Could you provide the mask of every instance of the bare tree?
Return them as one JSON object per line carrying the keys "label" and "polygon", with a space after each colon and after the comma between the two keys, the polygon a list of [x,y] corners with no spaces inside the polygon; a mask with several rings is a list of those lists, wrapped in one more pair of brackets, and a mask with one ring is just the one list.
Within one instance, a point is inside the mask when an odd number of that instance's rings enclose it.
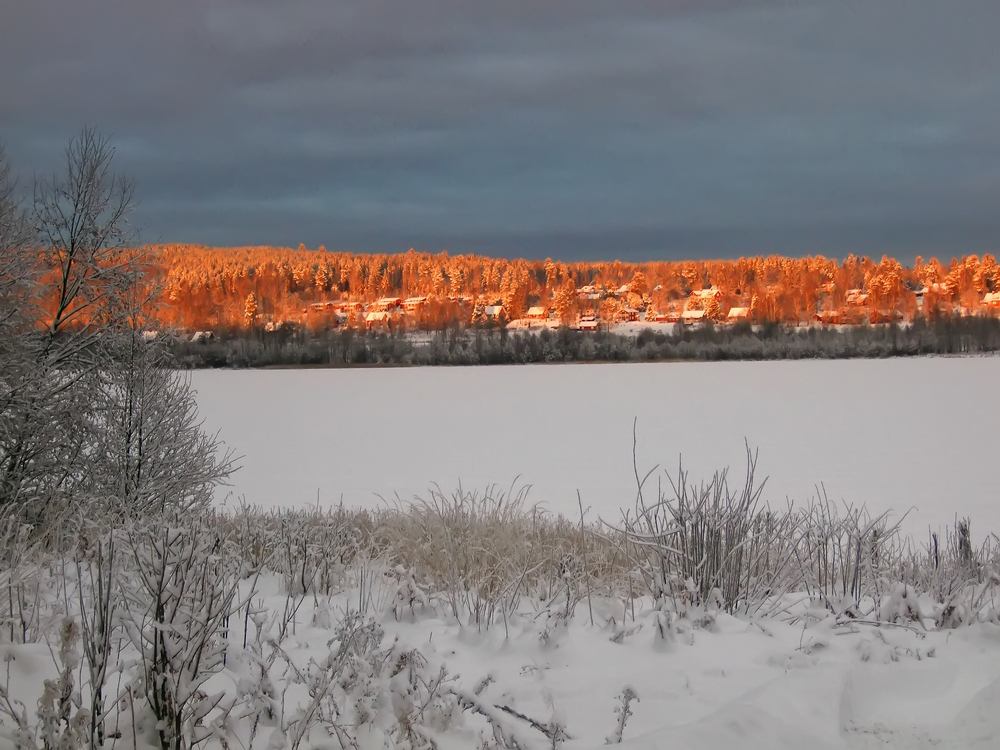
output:
{"label": "bare tree", "polygon": [[36,253],[32,252],[29,217],[17,199],[8,161],[0,149],[0,506],[8,512],[21,496],[28,482],[26,469],[33,457],[35,447],[30,439],[32,421],[26,415],[41,400],[37,390],[39,379],[34,322],[37,318],[41,267]]}
{"label": "bare tree", "polygon": [[130,291],[138,280],[139,257],[134,248],[137,234],[127,220],[134,206],[134,187],[128,179],[111,171],[114,152],[107,139],[86,127],[67,147],[65,174],[36,183],[33,213],[41,252],[52,275],[52,299],[47,302],[45,323],[51,339],[67,329],[75,331],[74,345],[67,353],[78,357],[96,333],[123,325],[130,317]]}
{"label": "bare tree", "polygon": [[27,222],[6,177],[6,162],[0,154],[0,269],[5,272],[0,283],[0,354],[6,355],[0,368],[0,507],[36,527],[64,518],[80,517],[79,508],[96,507],[105,523],[157,509],[208,503],[215,486],[233,470],[232,455],[218,456],[220,442],[202,432],[190,383],[175,371],[163,346],[143,340],[143,329],[155,316],[156,289],[143,254],[136,247],[137,234],[128,221],[135,197],[132,184],[112,170],[114,151],[107,139],[88,127],[68,143],[63,174],[36,182]]}
{"label": "bare tree", "polygon": [[17,213],[11,211],[11,194],[7,193],[4,225],[13,227],[5,256],[11,269],[10,293],[24,293],[21,317],[7,316],[6,347],[9,353],[0,424],[0,505],[16,508],[26,521],[34,524],[66,508],[68,500],[78,491],[81,471],[88,459],[94,373],[104,360],[102,348],[124,319],[125,292],[136,280],[134,253],[128,249],[129,231],[125,220],[132,203],[132,186],[109,171],[114,151],[94,130],[86,129],[67,146],[65,174],[37,182],[28,218],[32,236],[17,230]]}
{"label": "bare tree", "polygon": [[10,168],[2,144],[0,144],[0,416],[11,407],[18,395],[18,385],[21,380],[22,360],[20,334],[31,325],[32,301],[38,278],[38,264],[27,250],[29,233],[27,217],[16,196],[15,185],[10,176]]}
{"label": "bare tree", "polygon": [[103,470],[96,479],[102,484],[91,489],[105,499],[105,507],[117,519],[135,518],[163,512],[169,508],[208,507],[216,486],[225,481],[235,468],[232,452],[225,450],[217,437],[204,431],[198,417],[197,406],[188,376],[172,368],[172,359],[165,346],[155,340],[149,341],[134,329],[118,337],[118,348],[111,363],[101,370],[100,406],[97,419],[100,427],[94,453],[103,465]]}
{"label": "bare tree", "polygon": [[0,334],[0,346],[8,346],[10,341],[10,327],[15,323],[23,322],[25,296],[28,291],[35,269],[31,267],[30,258],[24,251],[29,235],[27,217],[16,196],[16,187],[10,175],[10,168],[3,145],[0,143]]}
{"label": "bare tree", "polygon": [[0,498],[3,493],[4,436],[8,425],[7,415],[12,412],[19,397],[20,385],[23,379],[23,360],[19,334],[28,325],[26,312],[35,274],[27,261],[27,254],[23,252],[27,233],[24,212],[15,197],[9,166],[2,145],[0,145]]}

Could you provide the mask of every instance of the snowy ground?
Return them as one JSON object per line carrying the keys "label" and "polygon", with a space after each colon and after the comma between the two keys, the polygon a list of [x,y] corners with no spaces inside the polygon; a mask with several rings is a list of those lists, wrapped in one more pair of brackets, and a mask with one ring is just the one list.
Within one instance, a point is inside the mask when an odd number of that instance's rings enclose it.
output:
{"label": "snowy ground", "polygon": [[[432,589],[425,572],[358,553],[322,590],[274,572],[245,578],[218,642],[227,644],[196,700],[212,705],[200,726],[204,750],[415,749],[596,750],[620,735],[630,750],[1000,748],[1000,583],[994,554],[967,568],[970,598],[920,595],[874,570],[850,616],[799,591],[760,601],[734,617],[692,600],[687,590],[654,601],[628,556],[628,574],[590,603],[580,575],[595,558],[559,556],[553,579],[522,586],[523,572],[514,577],[517,610],[480,625],[455,601],[473,601],[478,592]],[[808,497],[815,483],[824,481],[831,496],[867,503],[873,510],[919,508],[907,525],[914,531],[970,514],[980,533],[1000,529],[995,463],[1000,357],[873,361],[197,372],[193,376],[206,422],[245,457],[233,490],[255,504],[295,506],[319,501],[371,505],[374,493],[410,497],[436,481],[444,488],[519,481],[535,485],[532,499],[574,514],[577,487],[593,513],[612,518],[632,501],[632,418],[636,415],[640,471],[683,454],[695,477],[728,463],[740,470],[743,437],[761,448],[761,470],[771,476],[769,501]],[[9,572],[6,627],[0,628],[0,750],[39,747],[45,731],[69,732],[74,723],[36,720],[36,707],[53,704],[55,661],[65,653],[54,637],[84,575],[44,559]],[[137,553],[121,550],[111,667],[109,715],[109,749],[155,749],[156,724],[142,694],[138,625],[183,638],[185,629],[153,626],[141,595],[146,580],[132,570],[162,559]],[[269,564],[301,554],[337,568],[336,536],[307,538],[308,528],[271,521],[285,536]],[[467,537],[429,544],[425,526],[406,544],[428,558],[471,559],[488,568],[503,567]],[[262,551],[252,541],[270,527],[252,520],[228,527],[237,539],[202,543],[208,560],[227,549],[244,562]],[[30,639],[15,628],[34,607]],[[622,729],[620,695],[635,693]],[[492,595],[506,602],[510,585]]]}
{"label": "snowy ground", "polygon": [[[564,750],[598,750],[615,731],[617,698],[627,686],[636,692],[620,747],[641,750],[740,748],[744,750],[815,750],[839,748],[995,748],[1000,740],[1000,626],[986,624],[949,632],[924,632],[921,627],[834,627],[828,612],[794,608],[780,618],[751,621],[720,614],[701,627],[678,619],[667,642],[659,639],[648,600],[639,600],[635,624],[629,618],[621,644],[611,640],[625,615],[620,602],[595,602],[595,625],[590,625],[586,602],[580,603],[568,624],[528,611],[506,631],[497,625],[486,633],[434,615],[405,622],[382,618],[388,639],[397,638],[403,648],[417,648],[434,666],[444,665],[458,688],[470,691],[488,675],[493,679],[480,698],[495,705],[506,705],[541,723],[561,722],[567,734]],[[465,715],[437,739],[442,750],[480,747],[482,736],[491,736],[480,717]],[[310,656],[318,658],[329,633],[319,628],[303,628],[285,649],[305,663]],[[548,748],[551,744],[521,721],[510,721],[526,748]],[[271,608],[283,606],[278,596]]]}
{"label": "snowy ground", "polygon": [[[621,747],[646,750],[739,748],[747,750],[846,748],[995,748],[1000,740],[1000,628],[990,624],[945,634],[877,627],[832,628],[829,621],[809,626],[767,620],[755,623],[721,614],[709,629],[687,627],[666,646],[655,635],[650,611],[637,615],[642,628],[619,644],[610,641],[610,628],[601,624],[612,613],[599,607],[596,626],[590,627],[583,604],[565,631],[541,640],[537,621],[523,619],[508,640],[500,629],[484,636],[463,634],[457,626],[435,621],[387,628],[412,644],[430,646],[467,680],[490,672],[497,681],[484,697],[513,704],[522,713],[547,723],[557,716],[571,738],[564,747],[597,750],[614,731],[616,699],[627,685],[637,693]],[[460,736],[454,747],[473,747],[475,734]]]}
{"label": "snowy ground", "polygon": [[726,466],[742,472],[744,438],[760,450],[759,472],[769,477],[764,497],[773,504],[810,498],[821,482],[831,498],[866,504],[873,510],[911,511],[905,528],[922,536],[928,525],[947,525],[957,516],[972,516],[975,537],[1000,528],[1000,483],[996,475],[997,417],[1000,412],[1000,357],[872,360],[531,366],[455,368],[241,371],[197,371],[192,376],[205,422],[244,458],[231,491],[263,506],[300,506],[314,502],[372,506],[379,496],[411,498],[436,482],[445,490],[518,482],[533,485],[529,499],[561,512],[576,513],[576,490],[593,513],[612,518],[634,498],[632,451],[633,418],[638,418],[638,468],[643,473],[653,467],[675,471],[680,453],[694,478]]}
{"label": "snowy ground", "polygon": [[667,335],[672,335],[676,330],[679,324],[664,322],[654,322],[638,321],[636,322],[629,322],[617,323],[611,326],[610,332],[616,334],[633,335],[637,335],[646,330]]}
{"label": "snowy ground", "polygon": [[[970,749],[995,748],[1000,740],[1000,626],[987,623],[947,632],[924,632],[921,626],[835,626],[828,612],[797,607],[777,618],[750,620],[718,614],[699,623],[676,619],[666,640],[660,638],[648,600],[637,600],[636,620],[621,626],[625,612],[621,602],[595,601],[593,626],[583,601],[568,622],[539,607],[484,632],[427,608],[398,620],[386,611],[392,601],[391,585],[380,616],[383,656],[362,657],[352,669],[364,674],[360,681],[337,674],[327,700],[338,707],[340,723],[358,744],[340,744],[316,722],[303,747],[377,749],[435,747],[444,750],[500,748],[487,721],[456,698],[473,695],[493,712],[518,749],[547,750],[555,745],[526,720],[495,709],[501,705],[545,727],[561,726],[565,734],[557,749],[596,750],[615,738],[621,694],[627,688],[635,692],[619,746],[633,750],[695,750]],[[216,734],[204,747],[290,748],[311,690],[323,683],[323,663],[336,647],[336,625],[357,594],[352,590],[332,599],[307,597],[286,637],[277,636],[279,615],[288,605],[278,577],[263,577],[254,608],[270,613],[247,627],[251,645],[242,649],[243,623],[229,638],[227,665],[203,686],[207,694],[222,694],[229,718],[205,720]],[[55,676],[46,645],[0,646],[13,695],[32,709],[41,694],[41,676]],[[111,722],[116,748],[152,750],[156,743],[151,717],[141,712]],[[397,722],[404,713],[419,718],[427,745],[402,743]],[[414,653],[416,680],[408,686],[407,671],[396,673],[401,654]],[[0,748],[15,748],[10,719],[0,729]],[[267,717],[259,714],[266,703],[273,709]],[[269,664],[263,680],[258,664]]]}

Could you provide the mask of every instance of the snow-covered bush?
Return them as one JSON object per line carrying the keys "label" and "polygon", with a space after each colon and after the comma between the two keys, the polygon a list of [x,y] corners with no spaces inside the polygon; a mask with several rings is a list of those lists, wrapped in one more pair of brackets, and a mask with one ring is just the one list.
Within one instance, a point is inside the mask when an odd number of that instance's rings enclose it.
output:
{"label": "snow-covered bush", "polygon": [[0,152],[0,514],[27,525],[35,536],[60,552],[72,548],[74,529],[99,521],[108,524],[167,508],[208,507],[215,488],[235,467],[217,440],[202,430],[189,380],[172,368],[172,356],[161,342],[147,340],[141,332],[156,319],[156,288],[128,217],[134,202],[131,182],[112,171],[114,148],[95,131],[86,127],[66,148],[63,173],[35,181],[30,207],[17,202]]}
{"label": "snow-covered bush", "polygon": [[618,704],[615,709],[615,714],[617,718],[615,730],[606,739],[606,744],[620,744],[622,741],[628,719],[632,716],[631,701],[639,701],[639,697],[636,691],[630,686],[626,686],[616,698]]}
{"label": "snow-covered bush", "polygon": [[38,574],[38,567],[48,561],[48,556],[37,539],[33,538],[31,527],[21,521],[17,513],[10,510],[0,511],[0,585],[0,641],[27,643],[38,638],[42,610],[48,603],[43,594],[45,583]]}
{"label": "snow-covered bush", "polygon": [[934,604],[933,618],[937,627],[951,628],[976,622],[1000,620],[1000,603],[996,597],[1000,592],[1000,539],[994,534],[989,536],[978,547],[973,543],[969,519],[962,519],[946,530],[943,536],[936,532],[930,533],[926,544],[903,559],[897,577],[931,598]]}
{"label": "snow-covered bush", "polygon": [[612,545],[602,544],[595,535],[564,518],[551,516],[536,506],[526,505],[527,487],[515,492],[490,488],[482,495],[460,489],[449,496],[435,488],[427,498],[385,512],[378,517],[378,535],[385,540],[384,548],[389,560],[415,572],[434,591],[442,594],[453,617],[485,630],[498,621],[505,621],[517,610],[523,597],[530,594],[536,606],[572,609],[590,587],[603,584],[616,575],[623,581],[626,572],[625,561]]}
{"label": "snow-covered bush", "polygon": [[[75,553],[75,585],[86,678],[88,717],[87,743],[94,748],[103,746],[106,736],[105,721],[108,709],[107,700],[115,640],[121,636],[120,607],[122,601],[120,596],[119,557],[114,532],[109,532]],[[113,704],[115,696],[111,696]]]}
{"label": "snow-covered bush", "polygon": [[801,577],[801,585],[811,596],[815,597],[834,613],[858,616],[858,605],[864,597],[878,598],[883,592],[887,579],[897,578],[903,552],[898,523],[891,524],[888,512],[872,518],[864,507],[855,508],[845,505],[841,510],[824,495],[794,512],[794,533],[791,539]]}
{"label": "snow-covered bush", "polygon": [[124,623],[132,645],[141,657],[142,689],[156,721],[156,734],[161,750],[182,750],[200,742],[207,734],[202,722],[224,699],[224,694],[206,694],[202,688],[207,679],[222,668],[225,658],[224,634],[230,617],[237,610],[238,568],[230,550],[219,549],[217,538],[197,522],[167,517],[152,523],[131,526],[126,534],[133,563],[132,576],[121,581],[125,612]]}
{"label": "snow-covered bush", "polygon": [[436,747],[433,735],[449,728],[457,714],[458,698],[449,690],[452,680],[442,664],[432,665],[418,650],[405,648],[397,640],[387,644],[384,630],[375,622],[352,613],[341,621],[328,644],[328,651],[322,659],[311,658],[304,666],[296,666],[286,653],[279,657],[289,667],[290,685],[297,690],[286,689],[279,702],[266,671],[241,682],[241,716],[254,720],[247,746],[252,746],[261,729],[271,727],[271,747],[276,742],[291,749],[336,741],[342,747],[372,746],[416,750]]}
{"label": "snow-covered bush", "polygon": [[244,505],[232,511],[223,510],[213,514],[213,525],[221,535],[239,549],[248,571],[264,567],[283,574],[287,591],[296,595],[305,594],[328,595],[340,588],[357,554],[379,557],[386,543],[375,535],[377,517],[369,511],[347,509],[342,506],[325,509],[314,507],[297,510],[280,509],[264,510]]}
{"label": "snow-covered bush", "polygon": [[695,484],[681,465],[675,478],[668,475],[672,496],[661,490],[655,503],[646,503],[643,494],[644,481],[638,480],[637,502],[633,513],[626,513],[619,529],[636,559],[648,591],[654,599],[669,598],[683,606],[716,602],[727,612],[751,609],[794,585],[793,551],[783,542],[794,529],[794,516],[787,512],[773,512],[760,502],[763,485],[755,485],[756,455],[748,448],[745,480],[740,491],[730,490],[727,470],[718,471],[707,483]]}

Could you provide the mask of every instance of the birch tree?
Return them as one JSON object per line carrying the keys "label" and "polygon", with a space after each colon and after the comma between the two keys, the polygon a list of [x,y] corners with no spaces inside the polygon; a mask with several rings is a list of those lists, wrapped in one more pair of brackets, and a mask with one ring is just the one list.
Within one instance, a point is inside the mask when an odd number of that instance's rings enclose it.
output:
{"label": "birch tree", "polygon": [[212,489],[232,471],[230,456],[217,457],[218,441],[202,433],[190,384],[173,369],[164,349],[143,340],[142,329],[155,317],[152,302],[156,296],[130,218],[135,200],[132,182],[112,171],[113,147],[94,130],[85,129],[67,147],[63,173],[36,182],[29,210],[21,210],[7,176],[6,161],[0,158],[0,280],[0,347],[4,356],[0,371],[0,509],[37,528],[82,515],[79,510],[95,507],[104,521],[163,508],[209,503]]}

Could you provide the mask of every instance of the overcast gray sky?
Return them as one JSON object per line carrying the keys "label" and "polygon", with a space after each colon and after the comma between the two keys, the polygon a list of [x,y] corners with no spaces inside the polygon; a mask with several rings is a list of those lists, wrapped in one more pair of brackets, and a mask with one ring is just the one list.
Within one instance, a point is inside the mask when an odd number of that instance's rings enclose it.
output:
{"label": "overcast gray sky", "polygon": [[1000,241],[1000,2],[989,0],[303,0],[240,2],[233,0],[22,0],[5,6],[0,27],[0,135],[22,179],[55,169],[67,139],[87,123],[112,136],[118,168],[135,179],[141,201],[136,217],[146,241],[318,246],[361,251],[441,250],[558,259],[728,257],[745,253],[950,255],[994,250]]}

